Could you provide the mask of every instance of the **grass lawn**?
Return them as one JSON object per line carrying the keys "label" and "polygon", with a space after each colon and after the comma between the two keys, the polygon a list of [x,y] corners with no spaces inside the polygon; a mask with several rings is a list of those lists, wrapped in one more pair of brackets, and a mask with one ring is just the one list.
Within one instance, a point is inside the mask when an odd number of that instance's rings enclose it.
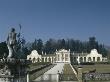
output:
{"label": "grass lawn", "polygon": [[[93,70],[96,69],[96,72],[103,73],[110,73],[110,64],[96,64],[94,65],[81,65],[82,67],[82,72],[84,73],[88,73],[88,72]],[[83,81],[86,82],[110,82],[110,81],[99,81],[101,80],[97,81],[92,80],[88,81]],[[77,71],[78,65],[74,65],[74,66],[76,69]]]}
{"label": "grass lawn", "polygon": [[[110,64],[96,64],[94,65],[82,65],[83,69],[83,73],[96,69],[96,72],[105,73],[110,73]],[[77,70],[78,66],[78,65],[74,65],[74,66]]]}
{"label": "grass lawn", "polygon": [[74,73],[70,65],[71,64],[66,64],[64,65],[63,74],[61,76],[61,80],[64,81],[77,81],[77,78]]}
{"label": "grass lawn", "polygon": [[63,74],[74,74],[74,73],[70,65],[69,64],[65,64],[64,67]]}
{"label": "grass lawn", "polygon": [[44,63],[46,62],[40,62],[38,63],[33,63],[28,66],[30,70],[30,71],[38,68],[42,66],[50,64],[48,62]]}
{"label": "grass lawn", "polygon": [[[43,62],[38,62],[40,63],[33,63],[29,65],[29,69],[30,71],[34,71],[32,74],[31,72],[30,75],[29,79],[30,77],[30,81],[34,80],[39,76],[43,74],[54,66],[54,64],[52,65],[49,65],[50,63],[46,62],[47,63]],[[42,67],[44,67],[46,65],[48,65],[50,66],[47,66],[46,67],[41,69],[37,71],[35,71],[34,70],[38,69]]]}
{"label": "grass lawn", "polygon": [[110,81],[86,81],[89,82],[110,82]]}

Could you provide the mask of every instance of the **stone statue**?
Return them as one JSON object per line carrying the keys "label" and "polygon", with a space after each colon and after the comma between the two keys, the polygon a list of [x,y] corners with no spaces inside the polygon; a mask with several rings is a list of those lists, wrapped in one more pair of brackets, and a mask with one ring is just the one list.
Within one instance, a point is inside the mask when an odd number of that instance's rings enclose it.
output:
{"label": "stone statue", "polygon": [[12,28],[10,33],[8,34],[7,41],[7,45],[9,52],[8,58],[12,58],[13,56],[14,54],[15,56],[16,50],[16,42],[17,44],[16,35],[17,35],[14,28]]}

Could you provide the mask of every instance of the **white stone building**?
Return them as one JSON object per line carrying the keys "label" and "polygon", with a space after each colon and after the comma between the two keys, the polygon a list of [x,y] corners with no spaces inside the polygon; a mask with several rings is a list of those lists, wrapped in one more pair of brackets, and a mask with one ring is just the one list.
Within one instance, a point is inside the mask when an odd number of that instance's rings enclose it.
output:
{"label": "white stone building", "polygon": [[27,56],[27,60],[31,60],[33,62],[31,63],[40,62],[49,62],[53,63],[60,62],[66,63],[70,63],[70,50],[69,50],[62,49],[58,51],[56,50],[57,51],[53,54],[47,54],[39,55],[37,51],[35,50],[32,51],[30,55]]}
{"label": "white stone building", "polygon": [[55,52],[56,56],[56,62],[63,62],[70,63],[70,50],[61,49],[61,50]]}
{"label": "white stone building", "polygon": [[[40,62],[47,62],[56,63],[60,62],[65,63],[74,63],[79,62],[77,63],[86,62],[101,62],[106,59],[102,57],[102,54],[99,54],[96,49],[92,49],[90,53],[89,54],[87,53],[70,53],[70,50],[61,49],[57,51],[56,49],[56,52],[53,54],[47,54],[39,55],[37,51],[35,50],[32,51],[30,55],[27,56],[27,60],[31,60],[33,62],[31,63]],[[71,56],[71,60],[70,62],[70,58]]]}
{"label": "white stone building", "polygon": [[92,49],[90,53],[89,54],[87,53],[72,53],[72,58],[73,56],[72,61],[73,62],[79,62],[77,63],[84,62],[102,62],[103,56],[102,58],[102,54],[99,54],[96,49]]}
{"label": "white stone building", "polygon": [[37,62],[41,62],[41,54],[40,56],[36,50],[33,50],[30,55],[27,56],[27,60],[31,60],[33,64],[34,63]]}

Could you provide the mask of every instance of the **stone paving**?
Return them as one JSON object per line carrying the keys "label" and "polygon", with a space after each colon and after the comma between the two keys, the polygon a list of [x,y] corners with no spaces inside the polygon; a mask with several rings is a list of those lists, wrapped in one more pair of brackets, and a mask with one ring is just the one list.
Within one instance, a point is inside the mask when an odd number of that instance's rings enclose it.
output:
{"label": "stone paving", "polygon": [[64,63],[56,63],[58,64],[51,69],[44,74],[57,74],[58,72],[61,73],[63,69]]}
{"label": "stone paving", "polygon": [[42,80],[48,81],[46,80],[52,80],[53,82],[57,80],[58,76],[58,73],[61,73],[63,69],[64,63],[57,63],[54,67],[49,70],[39,77],[35,79],[35,82],[42,82]]}

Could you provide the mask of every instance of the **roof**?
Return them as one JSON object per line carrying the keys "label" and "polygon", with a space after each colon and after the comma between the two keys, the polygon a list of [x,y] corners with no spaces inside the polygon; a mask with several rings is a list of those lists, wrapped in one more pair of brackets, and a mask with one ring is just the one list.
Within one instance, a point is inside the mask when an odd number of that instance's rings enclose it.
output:
{"label": "roof", "polygon": [[45,55],[45,54],[41,56],[44,57],[55,56],[57,54],[47,54]]}
{"label": "roof", "polygon": [[76,56],[87,56],[89,54],[87,53],[71,53],[71,55]]}

